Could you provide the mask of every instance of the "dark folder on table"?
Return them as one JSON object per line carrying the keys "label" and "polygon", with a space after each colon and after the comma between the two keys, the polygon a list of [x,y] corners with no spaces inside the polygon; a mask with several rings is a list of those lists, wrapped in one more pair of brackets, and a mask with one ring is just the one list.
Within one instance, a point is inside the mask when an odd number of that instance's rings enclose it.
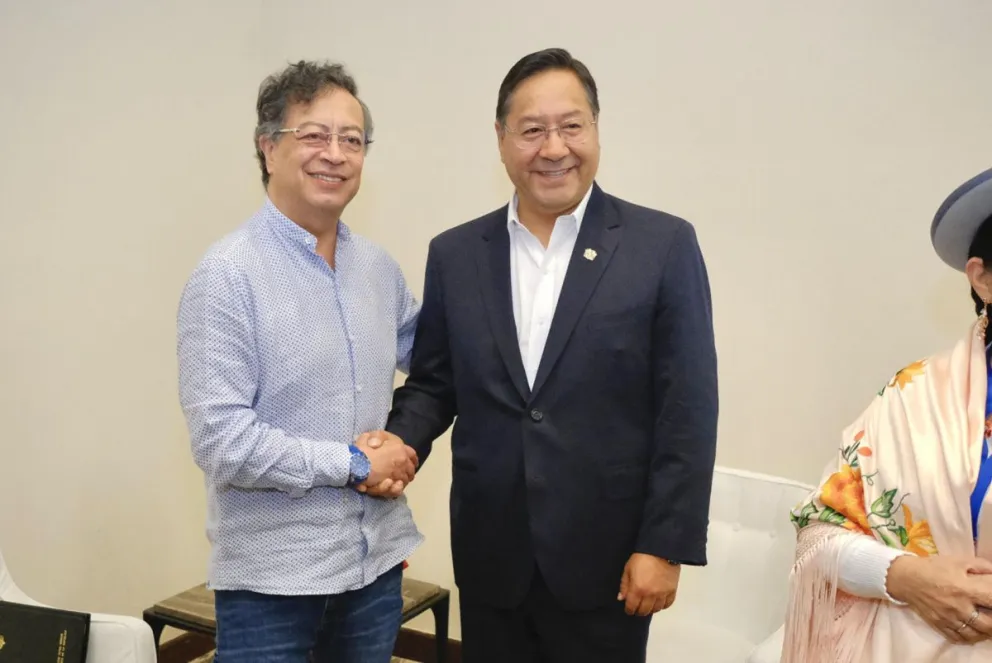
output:
{"label": "dark folder on table", "polygon": [[88,642],[90,623],[90,614],[9,602],[0,600],[0,663],[84,663]]}

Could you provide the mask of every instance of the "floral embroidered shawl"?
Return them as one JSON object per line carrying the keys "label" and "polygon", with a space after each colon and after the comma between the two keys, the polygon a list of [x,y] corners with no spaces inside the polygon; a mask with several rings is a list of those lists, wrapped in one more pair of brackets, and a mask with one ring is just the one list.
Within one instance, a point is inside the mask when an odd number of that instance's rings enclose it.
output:
{"label": "floral embroidered shawl", "polygon": [[[798,532],[797,558],[790,579],[790,598],[781,663],[966,663],[992,660],[992,640],[973,645],[954,645],[907,607],[884,601],[857,598],[837,589],[839,546],[847,536],[871,536],[888,546],[923,556],[942,554],[969,557],[977,555],[972,533],[970,498],[978,476],[985,430],[985,401],[988,377],[983,340],[976,325],[952,350],[911,364],[898,372],[857,419],[842,432],[838,456],[828,466],[817,489],[790,513]],[[992,560],[992,490],[981,512],[977,554]]]}

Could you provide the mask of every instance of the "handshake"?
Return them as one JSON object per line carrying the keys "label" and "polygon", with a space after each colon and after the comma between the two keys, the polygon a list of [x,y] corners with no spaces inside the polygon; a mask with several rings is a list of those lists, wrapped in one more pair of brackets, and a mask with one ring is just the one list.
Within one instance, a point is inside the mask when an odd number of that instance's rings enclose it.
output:
{"label": "handshake", "polygon": [[394,498],[400,496],[408,484],[413,481],[420,462],[415,450],[407,445],[396,435],[381,430],[363,433],[354,444],[368,457],[370,464],[370,471],[367,479],[355,488],[360,492],[371,496]]}

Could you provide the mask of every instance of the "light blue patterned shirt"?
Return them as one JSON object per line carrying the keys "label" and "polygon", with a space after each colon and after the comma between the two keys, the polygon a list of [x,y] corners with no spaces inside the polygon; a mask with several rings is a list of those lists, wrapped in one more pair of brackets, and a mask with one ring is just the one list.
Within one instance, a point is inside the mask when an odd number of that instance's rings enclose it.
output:
{"label": "light blue patterned shirt", "polygon": [[205,474],[208,504],[207,534],[212,547],[207,584],[214,589],[243,589],[272,594],[335,594],[366,586],[409,555],[423,541],[404,498],[390,500],[367,497],[346,486],[350,469],[349,445],[363,432],[384,427],[390,405],[396,368],[407,371],[419,307],[392,257],[339,222],[334,270],[315,251],[316,239],[267,202],[248,222],[210,247],[185,286],[178,311],[179,398],[187,421],[194,460]]}

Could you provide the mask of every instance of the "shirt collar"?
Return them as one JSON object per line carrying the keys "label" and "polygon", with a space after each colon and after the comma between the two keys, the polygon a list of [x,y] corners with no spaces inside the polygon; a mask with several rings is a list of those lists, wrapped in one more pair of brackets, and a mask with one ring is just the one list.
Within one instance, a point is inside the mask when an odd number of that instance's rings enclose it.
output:
{"label": "shirt collar", "polygon": [[[295,243],[305,246],[311,250],[315,249],[317,241],[315,236],[298,224],[293,221],[280,211],[267,195],[263,208],[263,216],[267,224],[274,228],[278,233]],[[337,226],[338,242],[350,239],[351,232],[347,225],[339,220]]]}
{"label": "shirt collar", "polygon": [[[580,229],[584,216],[593,188],[591,185],[576,208],[571,214],[558,217],[559,219],[566,218],[574,218],[577,233]],[[519,219],[517,211],[518,201],[518,197],[515,192],[508,206],[507,221],[508,227],[512,232],[513,226],[522,226]]]}

